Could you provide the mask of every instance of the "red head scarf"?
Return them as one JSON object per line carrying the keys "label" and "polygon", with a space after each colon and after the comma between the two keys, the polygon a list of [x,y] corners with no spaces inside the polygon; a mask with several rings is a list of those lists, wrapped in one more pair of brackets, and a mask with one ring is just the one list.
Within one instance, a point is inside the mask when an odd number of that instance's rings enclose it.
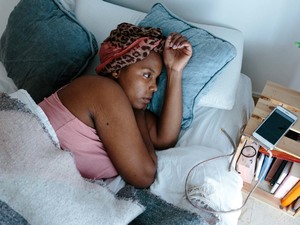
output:
{"label": "red head scarf", "polygon": [[134,63],[138,62],[148,56],[152,50],[161,54],[163,52],[164,38],[160,29],[158,28],[144,27],[140,27],[127,23],[120,23],[116,29],[111,31],[110,35],[101,45],[99,52],[100,64],[96,68],[96,73],[108,74]]}

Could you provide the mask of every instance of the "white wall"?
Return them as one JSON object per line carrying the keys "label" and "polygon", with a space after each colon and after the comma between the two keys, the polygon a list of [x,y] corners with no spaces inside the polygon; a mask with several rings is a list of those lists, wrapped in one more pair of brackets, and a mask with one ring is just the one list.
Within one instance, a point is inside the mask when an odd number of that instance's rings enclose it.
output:
{"label": "white wall", "polygon": [[[244,48],[244,55],[242,68],[242,72],[248,75],[252,80],[254,93],[261,93],[266,81],[270,80],[300,91],[300,49],[294,45],[294,41],[300,41],[300,0],[159,0],[177,15],[194,22],[226,26],[235,28],[243,32],[245,41]],[[149,11],[152,5],[158,1],[155,0],[105,0],[111,2],[146,12]]]}

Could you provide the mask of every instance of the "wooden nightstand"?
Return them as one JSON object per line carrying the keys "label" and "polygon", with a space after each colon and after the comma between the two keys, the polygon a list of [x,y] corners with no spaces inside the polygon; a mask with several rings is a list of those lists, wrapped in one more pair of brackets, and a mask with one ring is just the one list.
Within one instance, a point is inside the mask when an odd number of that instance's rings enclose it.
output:
{"label": "wooden nightstand", "polygon": [[[278,104],[286,108],[298,116],[298,119],[291,129],[294,132],[300,134],[300,92],[293,90],[287,88],[283,86],[270,81],[268,81],[265,86],[261,95],[249,120],[241,138],[237,151],[235,155],[235,162],[236,162],[246,141],[253,141],[252,133],[261,123]],[[300,142],[299,142],[287,137],[283,137],[275,148],[272,152],[274,157],[286,157],[284,158],[292,157],[293,161],[296,161],[300,162]],[[256,198],[290,215],[295,216],[300,214],[300,209],[296,212],[291,211],[287,208],[282,208],[280,204],[280,199],[275,198],[273,195],[266,191],[261,188],[257,188],[252,195]],[[251,191],[252,187],[255,185],[256,181],[253,181],[252,184],[244,183],[243,191],[247,193]],[[263,148],[259,148],[261,152],[267,153]]]}

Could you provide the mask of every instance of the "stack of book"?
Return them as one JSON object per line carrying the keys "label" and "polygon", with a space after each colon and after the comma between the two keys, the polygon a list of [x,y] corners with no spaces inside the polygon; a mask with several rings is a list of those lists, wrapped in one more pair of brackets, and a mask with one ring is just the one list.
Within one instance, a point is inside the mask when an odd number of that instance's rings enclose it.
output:
{"label": "stack of book", "polygon": [[[281,204],[283,207],[287,207],[291,210],[295,212],[300,209],[300,164],[299,160],[291,158],[279,157],[275,157],[269,158],[264,149],[260,147],[258,152],[253,158],[256,162],[254,168],[250,167],[241,171],[240,173],[244,181],[244,182],[251,183],[255,180],[265,180],[264,185],[269,187],[263,188],[276,198],[280,199]],[[241,165],[241,159],[237,163],[237,169]]]}

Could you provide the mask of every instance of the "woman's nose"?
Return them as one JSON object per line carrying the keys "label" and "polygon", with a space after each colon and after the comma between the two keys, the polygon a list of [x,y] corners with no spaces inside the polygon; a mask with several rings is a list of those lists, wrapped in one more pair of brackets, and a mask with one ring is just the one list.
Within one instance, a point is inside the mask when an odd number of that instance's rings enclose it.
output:
{"label": "woman's nose", "polygon": [[157,90],[157,86],[156,82],[152,82],[151,87],[150,85],[150,89],[152,92],[156,92]]}

